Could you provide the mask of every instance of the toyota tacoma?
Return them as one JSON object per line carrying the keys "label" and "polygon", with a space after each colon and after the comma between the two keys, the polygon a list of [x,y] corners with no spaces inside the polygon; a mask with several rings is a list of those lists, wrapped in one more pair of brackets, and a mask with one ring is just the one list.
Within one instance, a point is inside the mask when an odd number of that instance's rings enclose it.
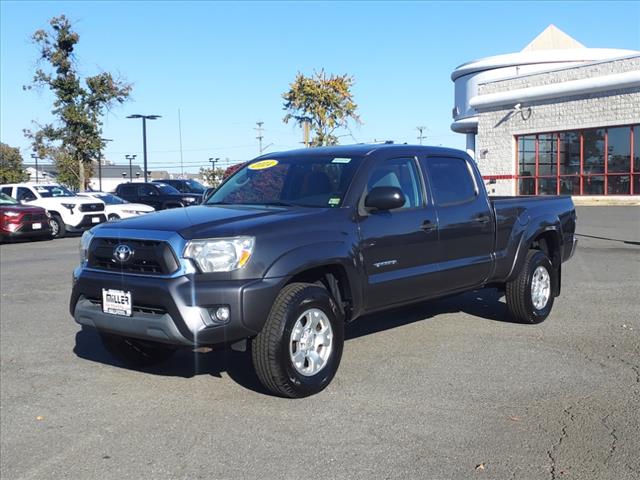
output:
{"label": "toyota tacoma", "polygon": [[165,362],[178,348],[223,345],[242,351],[249,347],[257,376],[269,392],[286,397],[301,397],[315,394],[327,386],[337,372],[343,349],[345,324],[368,313],[484,287],[504,289],[508,309],[514,321],[532,324],[546,320],[561,289],[562,264],[575,253],[576,213],[570,196],[530,197],[488,197],[476,164],[465,152],[445,148],[382,144],[305,149],[258,157],[230,176],[202,205],[104,224],[85,232],[81,240],[79,267],[74,271],[70,310],[77,323],[96,328],[107,350],[122,361],[141,366]]}

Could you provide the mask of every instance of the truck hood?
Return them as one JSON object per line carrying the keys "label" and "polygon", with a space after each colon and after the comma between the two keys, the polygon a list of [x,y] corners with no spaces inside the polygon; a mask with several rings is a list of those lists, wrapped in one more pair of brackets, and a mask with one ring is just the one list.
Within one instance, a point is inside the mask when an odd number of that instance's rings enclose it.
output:
{"label": "truck hood", "polygon": [[306,216],[316,215],[327,209],[266,207],[252,206],[198,206],[170,209],[120,221],[101,224],[99,229],[122,229],[176,231],[185,239],[240,235],[253,233],[259,228],[267,224],[283,220],[289,220]]}

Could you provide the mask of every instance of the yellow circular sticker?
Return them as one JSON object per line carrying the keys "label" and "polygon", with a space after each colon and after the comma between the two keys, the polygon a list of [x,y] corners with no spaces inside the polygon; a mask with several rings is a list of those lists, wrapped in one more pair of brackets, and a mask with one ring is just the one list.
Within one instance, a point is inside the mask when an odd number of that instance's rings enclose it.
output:
{"label": "yellow circular sticker", "polygon": [[276,160],[270,159],[272,160],[265,160],[259,161],[248,166],[248,169],[253,170],[258,170],[267,169],[276,166],[279,162]]}

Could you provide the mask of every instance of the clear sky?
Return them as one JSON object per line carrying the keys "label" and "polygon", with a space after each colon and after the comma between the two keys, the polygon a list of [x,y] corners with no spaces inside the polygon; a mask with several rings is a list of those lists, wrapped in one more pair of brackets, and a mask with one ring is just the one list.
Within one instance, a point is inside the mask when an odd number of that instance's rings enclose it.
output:
{"label": "clear sky", "polygon": [[[26,159],[29,155],[28,144],[21,132],[32,120],[49,121],[52,97],[46,92],[23,92],[21,86],[29,82],[37,62],[37,50],[29,38],[36,29],[45,27],[49,18],[63,13],[74,21],[81,40],[76,50],[81,72],[88,75],[104,70],[116,73],[134,85],[132,100],[112,111],[105,120],[103,136],[112,140],[105,153],[108,159],[122,164],[126,153],[142,155],[141,120],[127,120],[126,115],[134,113],[163,115],[148,125],[149,167],[179,172],[180,156],[178,108],[181,112],[184,163],[187,171],[197,171],[211,157],[229,158],[231,162],[248,159],[258,155],[255,121],[264,121],[264,145],[273,144],[268,151],[298,148],[302,135],[297,127],[283,124],[282,95],[298,71],[308,74],[323,67],[328,73],[348,73],[357,79],[353,91],[364,124],[352,129],[356,141],[390,140],[417,143],[416,125],[428,126],[426,143],[463,148],[464,137],[450,131],[453,90],[450,74],[457,65],[481,57],[519,51],[551,22],[588,47],[640,49],[640,2],[364,2],[258,2],[236,3],[215,2],[131,1],[16,2],[0,1],[1,141],[20,148]],[[354,143],[352,137],[343,137],[343,143]]]}

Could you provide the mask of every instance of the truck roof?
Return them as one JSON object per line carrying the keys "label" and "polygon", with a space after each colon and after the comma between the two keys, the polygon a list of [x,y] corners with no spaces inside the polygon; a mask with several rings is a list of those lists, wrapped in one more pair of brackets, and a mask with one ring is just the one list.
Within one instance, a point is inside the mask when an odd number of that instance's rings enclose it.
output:
{"label": "truck roof", "polygon": [[304,148],[286,151],[265,154],[257,158],[267,158],[274,156],[284,157],[302,155],[314,155],[323,156],[327,155],[340,156],[365,156],[377,152],[385,152],[402,154],[419,152],[426,154],[455,155],[466,154],[463,150],[449,148],[420,145],[399,144],[391,143],[382,143],[380,144],[364,144],[342,145],[311,148]]}

